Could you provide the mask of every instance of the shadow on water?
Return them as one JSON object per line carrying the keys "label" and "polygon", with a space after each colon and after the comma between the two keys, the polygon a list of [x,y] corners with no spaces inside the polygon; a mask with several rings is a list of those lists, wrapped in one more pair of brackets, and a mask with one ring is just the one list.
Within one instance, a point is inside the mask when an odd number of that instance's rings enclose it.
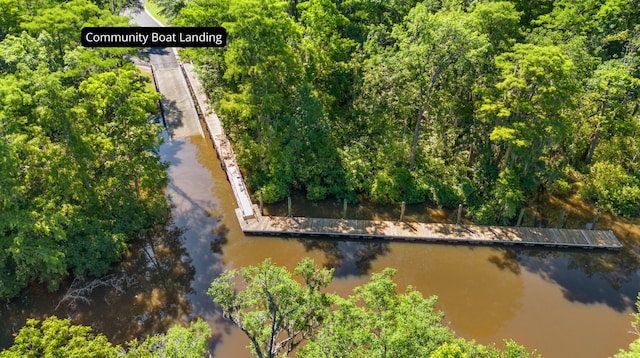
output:
{"label": "shadow on water", "polygon": [[[542,278],[559,286],[566,300],[582,304],[603,304],[618,312],[623,312],[633,308],[640,286],[640,223],[638,219],[629,220],[604,213],[597,223],[597,229],[612,230],[624,247],[619,251],[588,250],[511,249],[502,249],[499,254],[492,255],[489,260],[499,267],[520,268],[539,275]],[[583,229],[595,216],[595,208],[575,198],[562,199],[551,197],[545,199],[544,211],[532,214],[522,225],[532,225],[541,218],[555,226]],[[567,210],[565,223],[559,222],[561,208]]]}
{"label": "shadow on water", "polygon": [[205,174],[199,165],[193,164],[196,160],[195,149],[190,139],[178,138],[169,143],[165,143],[161,149],[162,159],[170,164],[168,171],[169,181],[166,191],[172,206],[172,213],[176,226],[185,228],[183,235],[185,239],[184,244],[187,250],[194,258],[193,262],[197,271],[194,286],[200,296],[205,288],[222,270],[221,256],[211,251],[211,242],[225,241],[228,230],[222,229],[221,215],[216,211],[219,204],[215,197],[208,196],[210,183],[202,183],[198,180]]}
{"label": "shadow on water", "polygon": [[[203,273],[198,272],[187,249],[185,232],[170,222],[165,226],[160,225],[151,229],[132,243],[122,262],[115,266],[109,274],[97,279],[93,278],[82,280],[80,286],[68,281],[58,292],[48,293],[44,285],[32,285],[21,295],[0,306],[0,350],[12,345],[12,337],[24,324],[27,318],[43,319],[53,315],[63,318],[71,318],[73,323],[91,326],[95,332],[104,334],[112,343],[121,344],[134,338],[142,339],[151,334],[162,333],[175,324],[186,324],[197,316],[203,316],[221,332],[216,332],[208,342],[211,350],[223,341],[223,333],[228,335],[233,326],[221,317],[221,313],[203,293],[196,293],[198,275],[207,285],[222,272],[222,266],[214,265]],[[219,261],[221,247],[227,242],[228,227],[219,224],[204,240],[211,249],[201,252],[197,260],[211,262]],[[79,290],[106,278],[118,278],[118,284],[99,285],[81,298],[72,299],[75,288]]]}
{"label": "shadow on water", "polygon": [[[598,221],[597,229],[612,230],[623,245],[620,251],[589,250],[579,249],[515,248],[497,247],[486,259],[500,269],[518,275],[524,270],[538,275],[547,281],[558,285],[567,301],[583,304],[603,304],[620,313],[633,308],[640,288],[640,219],[631,220],[603,213]],[[388,254],[389,248],[385,242],[347,242],[312,239],[300,239],[307,251],[322,250],[329,260],[328,265],[336,268],[335,277],[340,277],[367,274],[371,264],[377,257]],[[595,216],[595,208],[575,198],[561,199],[549,197],[544,200],[543,214],[534,215],[528,211],[522,226],[537,226],[542,218],[547,223],[546,227],[584,228]],[[293,215],[338,218],[342,216],[342,204],[334,200],[311,204],[299,195],[294,195],[292,199]],[[378,207],[365,203],[348,206],[347,218],[390,220],[396,220],[400,209],[395,206]],[[424,205],[407,205],[406,218],[411,221],[455,223],[455,210],[430,209]],[[286,202],[267,206],[266,210],[272,215],[287,215],[288,208]],[[567,211],[564,223],[558,223],[562,207]]]}
{"label": "shadow on water", "polygon": [[623,312],[634,307],[640,286],[640,227],[636,222],[603,214],[603,220],[599,222],[599,229],[611,229],[623,245],[621,251],[587,250],[580,249],[570,250],[553,250],[538,248],[516,249],[500,249],[497,254],[490,255],[489,261],[502,269],[509,269],[517,273],[521,268],[539,275],[544,279],[556,284],[561,288],[564,297],[569,301],[584,304],[604,304],[618,312]]}
{"label": "shadow on water", "polygon": [[212,166],[211,158],[202,154],[204,148],[211,152],[211,144],[206,142],[199,136],[183,138],[175,138],[170,142],[165,142],[160,151],[162,160],[170,164],[168,171],[169,183],[166,192],[172,204],[172,214],[176,226],[184,229],[183,233],[185,250],[192,258],[191,264],[196,269],[190,285],[191,289],[185,297],[189,302],[192,316],[201,316],[209,322],[213,329],[213,337],[209,343],[212,350],[224,340],[231,330],[230,323],[221,319],[221,313],[206,293],[212,281],[225,270],[222,252],[229,240],[230,230],[222,220],[223,214],[220,197],[213,195],[212,189],[216,186],[211,180],[211,174],[208,168]]}
{"label": "shadow on water", "polygon": [[378,257],[383,256],[389,253],[389,243],[381,240],[361,241],[340,241],[303,238],[299,240],[307,251],[318,250],[323,251],[327,258],[327,262],[325,266],[328,268],[335,268],[334,275],[335,278],[342,278],[352,276],[360,276],[369,274],[371,269],[371,265]]}
{"label": "shadow on water", "polygon": [[161,100],[162,106],[164,111],[169,133],[173,138],[176,134],[176,130],[184,127],[184,115],[182,111],[178,107],[178,103],[174,100],[169,100],[163,96]]}
{"label": "shadow on water", "polygon": [[228,239],[227,237],[230,231],[228,227],[222,223],[216,228],[211,230],[213,237],[210,244],[210,248],[211,252],[220,255],[224,254],[222,250],[224,245],[228,243]]}

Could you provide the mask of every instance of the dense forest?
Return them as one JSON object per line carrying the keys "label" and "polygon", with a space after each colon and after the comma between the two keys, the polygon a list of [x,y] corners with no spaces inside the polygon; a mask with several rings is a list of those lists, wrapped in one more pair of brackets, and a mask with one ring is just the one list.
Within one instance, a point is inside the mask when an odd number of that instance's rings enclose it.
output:
{"label": "dense forest", "polygon": [[166,167],[159,161],[157,150],[160,140],[160,127],[149,120],[149,113],[156,113],[158,96],[149,86],[149,81],[125,57],[136,53],[130,49],[88,49],[80,46],[80,29],[84,26],[127,26],[128,18],[112,15],[120,11],[117,1],[97,5],[87,0],[60,1],[50,0],[35,1],[0,0],[0,299],[14,296],[31,281],[44,282],[54,290],[66,276],[103,275],[113,262],[120,260],[129,243],[142,229],[163,221],[169,208],[162,190],[166,184]]}
{"label": "dense forest", "polygon": [[640,216],[640,61],[640,5],[630,0],[447,1],[295,0],[208,0],[158,1],[175,26],[224,26],[229,32],[229,45],[222,49],[189,49],[182,54],[197,63],[210,96],[234,143],[249,186],[267,201],[278,201],[295,191],[303,191],[310,200],[334,197],[354,201],[364,198],[378,203],[425,202],[447,208],[464,202],[471,217],[478,223],[511,223],[522,207],[545,191],[560,195],[575,194],[611,212],[627,216]]}

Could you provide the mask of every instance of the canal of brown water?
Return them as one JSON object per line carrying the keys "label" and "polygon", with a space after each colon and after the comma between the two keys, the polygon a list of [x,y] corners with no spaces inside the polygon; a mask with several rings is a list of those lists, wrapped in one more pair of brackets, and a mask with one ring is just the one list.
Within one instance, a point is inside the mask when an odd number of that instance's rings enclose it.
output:
{"label": "canal of brown water", "polygon": [[[205,294],[210,282],[225,269],[258,264],[266,258],[292,269],[301,258],[309,255],[319,264],[335,267],[335,279],[329,289],[343,295],[351,294],[353,288],[368,281],[371,273],[390,266],[397,270],[396,281],[401,291],[410,284],[426,296],[435,295],[439,297],[438,307],[445,312],[445,320],[460,336],[486,344],[495,343],[501,347],[503,339],[513,339],[546,357],[607,357],[626,347],[635,338],[629,331],[635,298],[640,288],[640,230],[637,222],[613,221],[604,214],[599,224],[612,226],[625,247],[621,252],[556,250],[381,242],[356,242],[297,238],[246,237],[240,230],[234,213],[235,201],[229,185],[209,141],[199,136],[165,143],[161,149],[162,159],[170,163],[168,195],[172,202],[172,225],[154,230],[139,241],[121,265],[114,267],[114,275],[130,278],[119,291],[106,286],[92,291],[90,303],[65,301],[58,305],[67,288],[51,294],[39,286],[30,287],[20,296],[0,308],[1,346],[5,347],[11,343],[11,335],[23,325],[27,317],[68,316],[78,323],[90,325],[117,343],[165,330],[170,325],[200,316],[210,321],[214,334],[211,346],[216,357],[251,357],[246,340],[240,331],[221,319],[218,310]],[[342,203],[309,204],[294,198],[294,215],[342,216]],[[348,216],[394,219],[400,210],[394,206],[373,211],[365,206],[349,208]],[[408,219],[451,220],[452,213],[412,206],[407,209]],[[286,204],[267,208],[267,212],[278,213],[286,209]]]}

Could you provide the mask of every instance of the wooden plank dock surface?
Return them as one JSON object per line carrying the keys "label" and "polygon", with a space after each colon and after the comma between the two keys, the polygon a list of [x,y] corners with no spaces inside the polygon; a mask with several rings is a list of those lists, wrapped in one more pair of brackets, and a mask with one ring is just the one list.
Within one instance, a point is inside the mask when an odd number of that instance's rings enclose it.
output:
{"label": "wooden plank dock surface", "polygon": [[326,236],[339,238],[399,240],[406,241],[459,243],[464,244],[494,244],[576,248],[620,249],[622,245],[610,230],[593,230],[517,227],[468,225],[370,220],[353,220],[299,217],[259,216],[246,219],[238,208],[236,212],[242,230],[245,234],[258,235]]}

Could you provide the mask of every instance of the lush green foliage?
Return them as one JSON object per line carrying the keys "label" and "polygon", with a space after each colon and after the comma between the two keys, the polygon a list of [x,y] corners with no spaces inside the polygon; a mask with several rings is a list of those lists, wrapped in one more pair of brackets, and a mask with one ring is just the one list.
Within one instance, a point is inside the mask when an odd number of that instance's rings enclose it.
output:
{"label": "lush green foliage", "polygon": [[69,319],[62,319],[52,316],[41,322],[31,318],[17,335],[13,345],[8,349],[0,352],[0,357],[5,358],[42,357],[170,357],[203,357],[208,350],[207,341],[211,334],[210,328],[207,323],[199,319],[192,322],[188,327],[176,326],[171,327],[166,334],[159,334],[149,337],[141,343],[134,341],[127,343],[128,349],[123,348],[108,341],[104,335],[92,333],[90,327],[79,325],[73,325]]}
{"label": "lush green foliage", "polygon": [[12,347],[0,353],[0,357],[4,358],[41,357],[90,357],[116,357],[119,348],[111,344],[104,335],[93,335],[89,326],[72,325],[70,319],[62,319],[52,316],[41,322],[34,319],[29,319],[24,327],[20,329]]}
{"label": "lush green foliage", "polygon": [[240,327],[250,340],[252,352],[259,357],[274,357],[282,353],[289,353],[302,341],[308,342],[295,353],[301,357],[426,357],[473,356],[492,357],[526,357],[531,356],[524,348],[510,341],[506,342],[504,352],[455,337],[454,333],[442,323],[443,314],[435,309],[436,297],[425,299],[420,293],[409,287],[404,294],[398,294],[396,285],[393,281],[394,270],[388,269],[373,275],[370,282],[354,290],[355,294],[345,299],[332,294],[318,292],[332,280],[332,270],[315,268],[312,261],[307,258],[300,263],[295,271],[301,277],[304,284],[295,281],[286,269],[273,264],[268,260],[256,267],[250,267],[242,270],[243,283],[239,288],[232,279],[239,273],[234,270],[227,272],[213,282],[209,291],[215,302],[222,306],[224,316]]}
{"label": "lush green foliage", "polygon": [[128,19],[116,16],[85,0],[74,0],[60,4],[44,2],[36,9],[17,8],[22,12],[18,22],[8,28],[13,30],[0,43],[0,210],[0,298],[11,297],[31,281],[46,282],[53,290],[66,275],[101,275],[126,251],[126,242],[134,237],[137,232],[163,219],[167,206],[162,190],[166,182],[165,166],[158,161],[159,127],[148,120],[148,114],[156,111],[157,94],[148,90],[147,81],[123,56],[133,51],[125,49],[87,49],[79,46],[81,26],[124,25]]}
{"label": "lush green foliage", "polygon": [[146,338],[142,343],[138,344],[136,341],[128,342],[128,350],[119,352],[119,355],[127,357],[153,358],[176,357],[203,357],[208,351],[208,347],[207,342],[211,335],[211,331],[207,322],[199,319],[191,322],[187,328],[179,325],[172,326],[165,334],[157,334]]}
{"label": "lush green foliage", "polygon": [[[621,351],[614,356],[616,358],[634,358],[640,356],[640,338],[636,338],[630,345],[628,351],[620,350]],[[633,332],[640,337],[640,293],[636,300],[636,313],[633,314],[634,320],[632,323]]]}
{"label": "lush green foliage", "polygon": [[[628,203],[637,199],[640,173],[640,125],[639,84],[640,10],[627,1],[428,1],[310,0],[304,1],[192,0],[177,14],[175,25],[222,25],[229,30],[229,45],[223,49],[200,49],[187,52],[196,63],[235,145],[251,189],[262,192],[266,201],[280,200],[293,190],[304,190],[312,200],[332,195],[353,200],[360,194],[379,202],[431,202],[440,206],[454,206],[463,201],[474,218],[482,223],[511,222],[525,203],[557,180],[572,181],[563,174],[574,169],[582,173],[591,200],[611,211],[630,216],[639,214]],[[619,166],[627,178],[605,191],[598,188],[595,166],[604,162]]]}
{"label": "lush green foliage", "polygon": [[313,335],[329,312],[328,308],[332,302],[332,296],[320,292],[331,280],[333,270],[316,269],[310,259],[304,259],[296,268],[295,273],[302,278],[304,286],[297,282],[285,268],[275,266],[268,260],[259,266],[242,269],[242,277],[245,288],[238,292],[234,284],[234,279],[239,273],[235,270],[227,271],[212,282],[208,293],[216,303],[222,306],[225,318],[229,319],[249,337],[251,350],[257,357],[275,357],[282,353],[289,353],[309,337]]}

